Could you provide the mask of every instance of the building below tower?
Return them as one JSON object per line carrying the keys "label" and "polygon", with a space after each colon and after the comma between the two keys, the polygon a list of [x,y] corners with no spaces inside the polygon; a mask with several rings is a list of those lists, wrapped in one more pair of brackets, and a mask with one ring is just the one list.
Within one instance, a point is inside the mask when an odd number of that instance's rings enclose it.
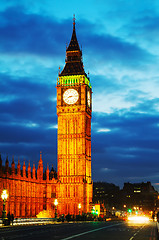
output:
{"label": "building below tower", "polygon": [[[6,212],[12,214],[16,217],[35,217],[40,212],[44,210],[49,210],[54,216],[55,209],[54,202],[56,198],[57,192],[57,175],[56,171],[52,168],[50,172],[48,166],[45,172],[43,172],[43,166],[42,155],[40,152],[40,158],[37,171],[34,164],[32,170],[31,169],[30,162],[27,169],[24,161],[23,165],[21,170],[21,168],[19,159],[17,166],[15,168],[14,157],[10,168],[8,158],[6,159],[5,166],[2,165],[2,160],[0,155],[0,193],[2,193],[3,189],[6,189],[8,194],[8,198],[6,202]],[[0,199],[0,217],[2,213],[3,205],[2,199]]]}

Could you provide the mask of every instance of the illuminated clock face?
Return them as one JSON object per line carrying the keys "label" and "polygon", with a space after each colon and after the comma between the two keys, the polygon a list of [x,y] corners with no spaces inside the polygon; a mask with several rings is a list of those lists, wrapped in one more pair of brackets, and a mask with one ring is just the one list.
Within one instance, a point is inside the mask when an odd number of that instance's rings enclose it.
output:
{"label": "illuminated clock face", "polygon": [[87,93],[87,101],[89,108],[91,104],[90,94],[89,90]]}
{"label": "illuminated clock face", "polygon": [[79,95],[77,91],[78,90],[73,89],[69,89],[65,91],[63,95],[63,99],[65,103],[70,104],[74,104],[78,101]]}

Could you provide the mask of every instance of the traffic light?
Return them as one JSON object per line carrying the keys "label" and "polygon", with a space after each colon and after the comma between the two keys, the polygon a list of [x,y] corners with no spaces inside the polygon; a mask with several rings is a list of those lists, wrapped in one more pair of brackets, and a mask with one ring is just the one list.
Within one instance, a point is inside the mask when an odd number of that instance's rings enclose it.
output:
{"label": "traffic light", "polygon": [[132,213],[132,209],[128,209],[128,212],[131,213]]}
{"label": "traffic light", "polygon": [[98,215],[98,210],[96,210],[96,215]]}

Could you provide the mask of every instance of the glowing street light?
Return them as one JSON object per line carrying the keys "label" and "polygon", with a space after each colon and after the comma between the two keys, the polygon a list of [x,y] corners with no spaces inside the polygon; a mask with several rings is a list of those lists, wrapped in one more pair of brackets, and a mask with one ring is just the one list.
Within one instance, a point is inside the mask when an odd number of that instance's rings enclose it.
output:
{"label": "glowing street light", "polygon": [[81,203],[78,204],[79,211],[79,215],[80,215],[81,205]]}
{"label": "glowing street light", "polygon": [[6,212],[5,207],[6,201],[8,197],[8,194],[6,189],[5,188],[2,192],[1,197],[3,201],[3,206],[2,217],[3,223],[5,218],[6,220]]}
{"label": "glowing street light", "polygon": [[55,208],[55,218],[57,218],[57,208],[58,202],[56,198],[54,202]]}

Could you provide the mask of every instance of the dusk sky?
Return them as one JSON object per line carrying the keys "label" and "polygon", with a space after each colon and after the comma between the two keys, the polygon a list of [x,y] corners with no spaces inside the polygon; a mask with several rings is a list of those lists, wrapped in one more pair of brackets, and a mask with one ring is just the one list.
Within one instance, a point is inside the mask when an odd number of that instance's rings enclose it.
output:
{"label": "dusk sky", "polygon": [[76,20],[76,33],[79,44],[82,48],[85,72],[89,74],[93,92],[92,135],[92,175],[93,181],[103,181],[115,184],[123,188],[123,182],[145,182],[150,181],[159,191],[159,151],[159,0],[82,0],[78,1],[52,0],[0,0],[0,150],[4,166],[7,155],[11,166],[13,154],[16,165],[19,159],[22,167],[24,159],[27,167],[30,159],[31,168],[34,162],[37,167],[41,150],[43,155],[44,170],[47,165],[57,167],[57,127],[56,104],[56,84],[59,66],[63,69],[65,62],[66,45],[70,42],[73,26],[72,21],[74,13]]}

